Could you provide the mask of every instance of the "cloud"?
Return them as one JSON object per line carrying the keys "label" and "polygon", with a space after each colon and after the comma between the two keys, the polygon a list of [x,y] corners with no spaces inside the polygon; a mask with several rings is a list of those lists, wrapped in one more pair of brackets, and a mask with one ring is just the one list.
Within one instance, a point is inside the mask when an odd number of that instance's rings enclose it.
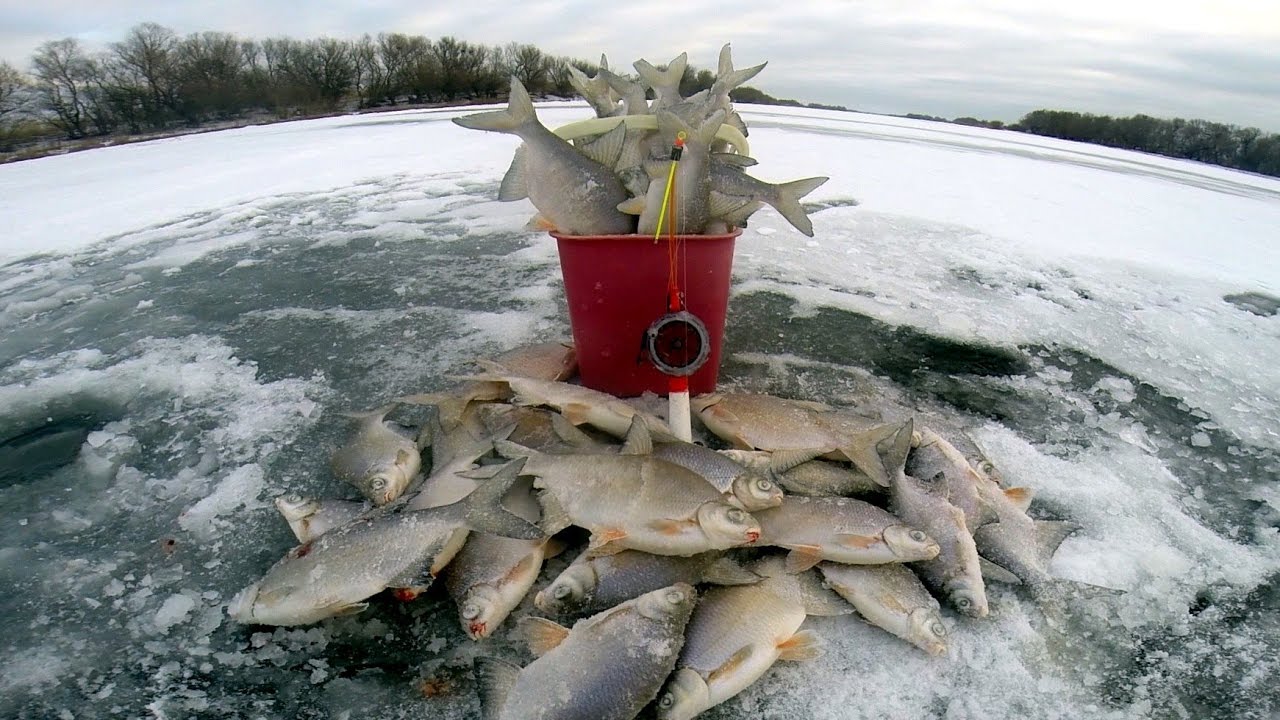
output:
{"label": "cloud", "polygon": [[714,69],[719,46],[732,40],[737,64],[742,67],[769,60],[769,66],[752,84],[776,96],[838,104],[877,112],[963,115],[1012,120],[1035,108],[1060,108],[1103,113],[1197,117],[1280,130],[1280,9],[1246,0],[1223,0],[1212,5],[1075,0],[1050,6],[1015,0],[916,0],[908,4],[892,0],[738,0],[732,4],[700,0],[677,3],[603,3],[598,0],[556,0],[519,5],[487,0],[426,4],[383,1],[319,0],[302,6],[280,0],[228,0],[215,6],[154,0],[56,3],[56,8],[28,3],[9,13],[0,32],[0,56],[24,67],[39,42],[69,35],[101,44],[120,39],[137,22],[154,21],[183,33],[216,29],[258,39],[280,35],[349,37],[395,31],[438,37],[449,35],[484,44],[531,43],[552,54],[595,60],[604,51],[615,67],[628,68],[639,57],[661,64],[685,50],[696,67]]}

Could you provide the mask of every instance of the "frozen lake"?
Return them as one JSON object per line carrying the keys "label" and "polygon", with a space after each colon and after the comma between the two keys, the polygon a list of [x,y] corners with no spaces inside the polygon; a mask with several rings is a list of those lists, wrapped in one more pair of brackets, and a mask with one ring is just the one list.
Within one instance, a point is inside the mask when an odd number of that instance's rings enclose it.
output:
{"label": "frozen lake", "polygon": [[[469,669],[473,656],[529,657],[503,632],[480,645],[463,636],[450,599],[435,590],[409,605],[379,597],[367,613],[301,628],[246,628],[225,617],[225,603],[294,544],[271,499],[284,492],[350,497],[326,465],[347,427],[339,412],[375,407],[397,395],[443,388],[475,358],[569,334],[553,241],[522,230],[532,206],[493,201],[517,140],[454,127],[455,111],[415,111],[281,124],[158,141],[0,166],[0,551],[1,613],[0,716],[23,717],[474,717],[479,710]],[[953,638],[950,654],[936,659],[850,617],[808,620],[827,643],[823,658],[803,664],[778,664],[755,686],[704,716],[710,718],[1266,718],[1280,710],[1280,371],[1280,316],[1223,299],[1248,292],[1280,297],[1280,181],[1174,160],[1009,133],[857,114],[743,106],[758,177],[775,182],[822,174],[832,178],[809,198],[816,237],[807,239],[766,208],[738,240],[722,386],[830,402],[910,408],[969,431],[1012,484],[1036,489],[1035,512],[1083,525],[1054,558],[1056,575],[1126,590],[1113,614],[1082,606],[1067,632],[1048,633],[1026,593],[995,585],[990,619],[970,621],[944,609]],[[539,110],[550,127],[587,116],[585,107],[559,103]]]}

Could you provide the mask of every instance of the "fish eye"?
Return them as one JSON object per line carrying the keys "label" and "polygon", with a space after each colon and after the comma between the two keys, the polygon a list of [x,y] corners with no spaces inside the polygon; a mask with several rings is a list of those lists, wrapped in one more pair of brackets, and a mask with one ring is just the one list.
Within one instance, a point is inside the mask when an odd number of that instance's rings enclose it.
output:
{"label": "fish eye", "polygon": [[370,487],[375,490],[382,490],[386,488],[387,482],[386,478],[380,477],[374,477],[370,483]]}
{"label": "fish eye", "polygon": [[678,590],[671,590],[666,595],[666,600],[672,604],[680,604],[684,599],[683,593]]}
{"label": "fish eye", "polygon": [[924,542],[927,538],[926,534],[919,530],[914,530],[909,533],[910,538],[918,542]]}
{"label": "fish eye", "polygon": [[736,524],[741,523],[745,521],[745,513],[737,508],[729,509],[726,515],[729,521]]}
{"label": "fish eye", "polygon": [[929,629],[932,633],[938,636],[942,637],[946,635],[946,629],[941,623],[935,622],[930,625]]}
{"label": "fish eye", "polygon": [[665,709],[671,708],[674,704],[674,699],[671,693],[665,693],[659,701],[659,707]]}
{"label": "fish eye", "polygon": [[552,594],[555,599],[564,599],[568,597],[572,594],[572,589],[566,584],[559,584],[554,587]]}
{"label": "fish eye", "polygon": [[290,504],[300,504],[303,502],[303,498],[300,494],[294,493],[295,494],[290,494],[285,497],[285,501]]}
{"label": "fish eye", "polygon": [[472,620],[480,615],[480,609],[475,603],[468,603],[463,607],[462,614],[463,619]]}
{"label": "fish eye", "polygon": [[771,482],[767,480],[762,479],[757,482],[757,488],[762,491],[767,492],[772,490],[774,486]]}
{"label": "fish eye", "polygon": [[984,461],[980,464],[980,468],[984,473],[989,475],[994,473],[996,469],[994,465],[989,461]]}
{"label": "fish eye", "polygon": [[958,608],[963,610],[968,608],[972,605],[972,601],[966,597],[962,596],[955,599],[955,603]]}

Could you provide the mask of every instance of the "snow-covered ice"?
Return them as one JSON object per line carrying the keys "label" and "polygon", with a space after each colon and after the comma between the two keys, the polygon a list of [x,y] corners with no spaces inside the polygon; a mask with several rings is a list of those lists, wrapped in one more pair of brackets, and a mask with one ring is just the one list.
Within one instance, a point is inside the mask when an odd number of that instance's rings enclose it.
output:
{"label": "snow-covered ice", "polygon": [[[379,599],[367,613],[302,628],[244,628],[225,617],[224,605],[293,544],[270,499],[280,493],[351,494],[328,475],[327,458],[345,432],[344,411],[374,407],[397,395],[442,388],[473,359],[524,343],[568,336],[553,241],[522,230],[532,206],[493,200],[518,140],[454,127],[455,110],[432,110],[332,118],[194,135],[0,166],[0,551],[1,612],[0,715],[16,717],[473,717],[478,706],[468,668],[475,655],[519,655],[505,628],[482,646],[467,641],[442,593],[405,605]],[[810,618],[828,648],[821,660],[780,666],[706,718],[1272,717],[1280,708],[1272,683],[1280,671],[1280,372],[1280,317],[1251,312],[1223,298],[1246,293],[1280,296],[1280,181],[1182,161],[1012,133],[850,113],[741,106],[762,180],[832,177],[809,198],[816,236],[807,240],[766,207],[738,240],[722,385],[797,397],[908,407],[971,435],[1011,483],[1035,489],[1035,512],[1083,525],[1053,559],[1057,576],[1126,590],[1111,614],[1083,605],[1062,628],[1048,627],[1027,594],[997,585],[986,622],[947,615],[953,649],[936,659],[852,618]],[[582,105],[558,102],[539,109],[550,126],[585,117]]]}

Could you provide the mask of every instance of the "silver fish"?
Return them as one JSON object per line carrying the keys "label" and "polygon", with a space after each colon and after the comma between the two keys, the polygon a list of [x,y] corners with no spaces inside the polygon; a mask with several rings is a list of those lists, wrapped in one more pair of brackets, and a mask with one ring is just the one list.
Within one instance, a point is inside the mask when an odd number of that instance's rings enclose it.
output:
{"label": "silver fish", "polygon": [[798,572],[808,569],[823,559],[852,564],[874,564],[925,560],[938,556],[939,544],[919,528],[876,506],[851,498],[813,498],[788,496],[779,507],[755,512],[762,531],[759,543],[789,549],[786,564],[788,570]]}
{"label": "silver fish", "polygon": [[731,459],[713,450],[691,443],[667,443],[654,444],[653,456],[674,463],[695,472],[716,487],[725,496],[725,500],[749,512],[778,506],[783,500],[782,492],[773,481],[758,471],[743,466]]}
{"label": "silver fish", "polygon": [[792,494],[815,497],[841,496],[850,497],[863,497],[882,496],[885,489],[861,471],[843,464],[815,459],[825,453],[824,449],[770,452],[729,449],[718,451],[739,463],[761,470],[787,492]]}
{"label": "silver fish", "polygon": [[512,78],[508,109],[453,118],[453,122],[463,127],[515,134],[525,141],[499,189],[499,200],[514,200],[528,197],[540,214],[560,232],[579,235],[626,234],[634,232],[634,220],[615,208],[629,196],[611,169],[591,160],[539,122],[528,93],[518,79]]}
{"label": "silver fish", "polygon": [[660,720],[686,720],[734,696],[755,682],[778,660],[808,660],[820,654],[820,645],[815,633],[799,629],[807,615],[838,615],[852,613],[854,608],[821,585],[811,572],[798,575],[783,572],[776,558],[768,558],[752,567],[765,578],[758,584],[709,590],[695,609],[686,631],[686,640],[675,672],[657,702],[657,715]]}
{"label": "silver fish", "polygon": [[946,652],[948,634],[939,614],[940,606],[910,569],[900,564],[868,565],[854,565],[824,562],[817,565],[827,585],[852,604],[867,621],[913,644],[932,655],[938,655]]}
{"label": "silver fish", "polygon": [[980,483],[988,482],[970,466],[967,460],[953,445],[929,428],[923,426],[920,430],[921,440],[908,457],[905,471],[911,476],[943,483],[946,488],[948,501],[964,513],[967,527],[972,531],[981,526],[996,519],[995,510],[980,498]]}
{"label": "silver fish", "polygon": [[[675,114],[668,112],[658,112],[658,136],[670,148],[679,134],[684,133],[684,148],[677,163],[674,179],[676,185],[674,202],[668,208],[668,212],[674,214],[676,234],[701,234],[710,219],[709,199],[711,190],[710,161],[710,148],[724,117],[724,112],[718,109],[699,125],[691,126]],[[664,231],[668,228],[667,220],[661,217],[671,161],[667,159],[647,162],[645,168],[651,180],[640,214],[637,233],[651,235],[658,229],[660,220]],[[636,210],[637,198],[623,206],[631,210]]]}
{"label": "silver fish", "polygon": [[596,113],[597,117],[609,117],[618,113],[619,108],[616,94],[611,90],[607,77],[609,70],[606,56],[602,53],[599,69],[594,77],[588,79],[582,71],[571,65],[567,66],[570,83],[588,103]]}
{"label": "silver fish", "polygon": [[458,606],[460,620],[464,630],[471,639],[478,640],[488,637],[521,601],[532,587],[538,576],[547,552],[548,538],[527,540],[473,533],[449,566],[445,576],[446,587]]}
{"label": "silver fish", "polygon": [[640,77],[642,82],[652,89],[655,95],[652,106],[654,112],[679,103],[683,99],[680,94],[679,87],[687,66],[687,53],[682,53],[667,64],[666,69],[660,70],[645,60],[638,60],[633,65]]}
{"label": "silver fish", "polygon": [[336,477],[357,487],[364,496],[376,505],[384,505],[396,499],[402,494],[421,468],[421,450],[417,434],[385,421],[385,417],[395,405],[389,406],[356,417],[358,424],[354,433],[334,454],[331,461],[331,469]]}
{"label": "silver fish", "polygon": [[690,584],[709,583],[724,585],[752,584],[761,578],[719,552],[708,552],[688,557],[662,556],[628,550],[613,555],[594,557],[588,552],[582,553],[550,583],[535,596],[535,605],[544,612],[562,615],[579,615],[595,613],[659,588],[681,582]]}
{"label": "silver fish", "polygon": [[329,531],[347,524],[368,511],[370,507],[367,503],[332,499],[320,499],[305,497],[298,494],[292,494],[275,498],[274,503],[289,525],[299,543],[307,543]]}
{"label": "silver fish", "polygon": [[517,479],[521,463],[513,463],[462,502],[430,510],[383,514],[351,523],[291,550],[260,579],[240,592],[228,603],[228,615],[245,624],[296,625],[313,623],[329,617],[360,612],[367,607],[366,599],[386,588],[426,585],[451,560],[443,552],[458,529],[469,528],[516,538],[535,539],[544,535],[534,526],[506,511],[500,504],[503,495]]}
{"label": "silver fish", "polygon": [[[958,611],[972,617],[985,617],[989,612],[978,552],[962,511],[947,500],[946,485],[940,480],[926,481],[909,476],[901,470],[905,465],[905,461],[894,474],[890,490],[890,504],[895,513],[908,523],[925,531],[938,542],[941,551],[936,558],[916,563],[915,567],[927,584],[937,592],[944,594]],[[905,458],[910,447],[912,422],[908,420],[893,440],[886,440],[887,452]]]}
{"label": "silver fish", "polygon": [[630,548],[663,555],[692,555],[716,549],[725,549],[756,541],[761,529],[751,514],[724,502],[719,491],[696,473],[643,452],[618,454],[561,455],[543,454],[503,441],[494,444],[505,457],[527,457],[524,473],[535,476],[534,487],[543,491],[538,497],[543,509],[543,529],[550,535],[572,524],[591,531],[591,549],[598,555]]}
{"label": "silver fish", "polygon": [[817,448],[831,451],[824,454],[824,458],[849,461],[881,486],[889,487],[889,471],[876,448],[881,441],[894,435],[899,426],[847,411],[840,411],[820,403],[785,399],[767,395],[735,393],[715,393],[691,398],[691,407],[709,430],[738,449],[781,450],[807,450]]}
{"label": "silver fish", "polygon": [[541,618],[525,617],[520,625],[537,659],[522,669],[497,659],[477,659],[474,672],[481,689],[482,716],[488,720],[547,720],[551,718],[578,718],[594,720],[631,720],[654,698],[674,666],[684,641],[684,631],[697,598],[694,589],[686,584],[676,584],[646,594],[575,624],[571,630]]}
{"label": "silver fish", "polygon": [[751,201],[763,202],[773,207],[791,224],[802,233],[810,237],[814,235],[812,223],[799,201],[827,181],[828,177],[813,177],[775,185],[756,179],[735,167],[727,166],[723,163],[712,162],[710,173],[711,193],[735,199],[739,203]]}

